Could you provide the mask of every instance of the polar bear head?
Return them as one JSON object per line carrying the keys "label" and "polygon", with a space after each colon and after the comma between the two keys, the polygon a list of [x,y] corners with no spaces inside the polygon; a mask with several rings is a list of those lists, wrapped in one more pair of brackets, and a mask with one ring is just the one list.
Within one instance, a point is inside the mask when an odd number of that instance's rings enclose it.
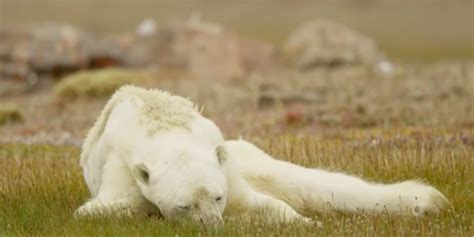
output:
{"label": "polar bear head", "polygon": [[217,146],[216,148],[193,145],[188,145],[181,147],[170,147],[152,152],[148,153],[151,159],[145,159],[145,162],[136,164],[133,168],[133,175],[137,182],[138,186],[142,193],[147,199],[158,207],[165,219],[175,221],[188,218],[204,224],[218,224],[222,223],[222,214],[226,205],[227,195],[227,182],[223,167],[227,157],[227,152],[223,146]]}

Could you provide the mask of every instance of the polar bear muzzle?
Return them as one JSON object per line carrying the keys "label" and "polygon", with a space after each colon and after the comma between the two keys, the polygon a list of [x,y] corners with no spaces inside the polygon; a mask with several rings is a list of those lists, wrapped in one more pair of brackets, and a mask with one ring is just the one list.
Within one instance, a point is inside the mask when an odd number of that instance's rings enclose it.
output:
{"label": "polar bear muzzle", "polygon": [[133,177],[143,197],[156,206],[160,211],[164,218],[170,221],[180,221],[184,219],[188,219],[206,225],[217,225],[222,223],[222,214],[226,205],[227,199],[227,182],[226,177],[223,172],[223,166],[227,166],[228,153],[225,145],[218,145],[214,147],[206,146],[194,146],[190,145],[185,147],[168,147],[155,152],[151,155],[146,154],[145,157],[153,157],[146,162],[141,162],[133,165],[131,171]]}

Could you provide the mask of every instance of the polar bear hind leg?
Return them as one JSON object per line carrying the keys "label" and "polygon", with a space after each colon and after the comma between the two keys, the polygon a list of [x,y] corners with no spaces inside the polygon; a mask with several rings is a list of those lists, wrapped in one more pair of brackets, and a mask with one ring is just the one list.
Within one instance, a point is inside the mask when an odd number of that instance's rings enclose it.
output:
{"label": "polar bear hind leg", "polygon": [[305,168],[288,162],[274,159],[252,144],[243,140],[225,142],[231,155],[237,162],[242,175],[249,183],[256,190],[286,202],[301,214],[307,216],[313,216],[317,213],[333,210],[352,212],[364,211],[373,212],[385,212],[397,214],[405,214],[422,215],[428,212],[436,212],[445,207],[448,202],[440,192],[431,186],[415,181],[408,181],[392,184],[371,183],[359,178],[341,173],[332,172],[316,169]]}
{"label": "polar bear hind leg", "polygon": [[310,222],[310,219],[302,216],[289,205],[283,201],[277,199],[257,191],[249,185],[247,181],[242,177],[236,167],[235,161],[230,157],[228,158],[223,168],[228,170],[229,177],[228,182],[229,190],[227,204],[225,210],[225,215],[234,216],[232,215],[249,214],[258,216],[264,213],[270,222],[291,222],[297,220],[302,220],[306,222]]}

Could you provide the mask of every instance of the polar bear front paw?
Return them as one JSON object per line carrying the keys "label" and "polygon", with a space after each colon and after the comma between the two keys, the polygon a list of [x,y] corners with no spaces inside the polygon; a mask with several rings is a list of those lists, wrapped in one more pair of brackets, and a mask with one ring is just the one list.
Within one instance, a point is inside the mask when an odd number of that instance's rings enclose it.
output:
{"label": "polar bear front paw", "polygon": [[96,201],[89,201],[77,209],[74,213],[74,217],[78,218],[81,217],[87,216],[98,215],[101,211],[99,210],[102,210],[102,207],[97,204]]}
{"label": "polar bear front paw", "polygon": [[106,202],[104,203],[96,199],[89,201],[79,208],[73,213],[76,218],[82,217],[89,216],[108,215],[113,214],[121,216],[129,216],[133,214],[131,209],[128,204],[122,201],[118,201]]}

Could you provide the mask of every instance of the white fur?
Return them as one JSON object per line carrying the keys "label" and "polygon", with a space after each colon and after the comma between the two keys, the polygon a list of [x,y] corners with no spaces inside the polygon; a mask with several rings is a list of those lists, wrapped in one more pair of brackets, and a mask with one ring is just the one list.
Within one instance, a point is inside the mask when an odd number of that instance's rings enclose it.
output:
{"label": "white fur", "polygon": [[428,212],[436,212],[448,203],[445,197],[433,187],[417,181],[409,181],[393,184],[372,183],[359,178],[341,173],[331,172],[318,169],[305,168],[285,161],[275,159],[262,151],[254,145],[243,140],[227,141],[226,145],[230,156],[236,160],[241,173],[246,180],[255,189],[275,198],[282,200],[287,203],[301,214],[307,216],[312,216],[316,213],[331,210],[354,212],[358,211],[375,212],[384,212],[399,214],[410,214],[419,215]]}
{"label": "white fur", "polygon": [[305,219],[284,202],[253,190],[241,176],[233,159],[228,156],[220,130],[213,122],[201,116],[192,103],[183,98],[156,90],[147,90],[131,86],[125,86],[118,90],[107,104],[86,138],[81,155],[81,164],[92,198],[76,211],[77,216],[115,213],[128,215],[133,213],[160,214],[170,220],[178,220],[188,218],[208,224],[221,222],[224,209],[226,214],[240,214],[246,212],[266,212],[279,221],[287,221],[299,218]]}
{"label": "white fur", "polygon": [[316,169],[309,169],[272,158],[252,144],[242,140],[225,142],[220,131],[214,123],[200,115],[191,101],[156,90],[148,90],[126,85],[117,91],[107,104],[86,138],[81,155],[81,164],[92,198],[76,211],[77,216],[104,214],[130,215],[135,213],[163,215],[168,220],[179,220],[189,218],[207,224],[221,223],[223,215],[240,215],[246,213],[267,213],[272,221],[309,220],[303,216],[312,217],[315,213],[330,210],[383,212],[417,215],[442,208],[447,202],[443,195],[431,186],[414,181],[386,185],[368,182],[353,176]]}

